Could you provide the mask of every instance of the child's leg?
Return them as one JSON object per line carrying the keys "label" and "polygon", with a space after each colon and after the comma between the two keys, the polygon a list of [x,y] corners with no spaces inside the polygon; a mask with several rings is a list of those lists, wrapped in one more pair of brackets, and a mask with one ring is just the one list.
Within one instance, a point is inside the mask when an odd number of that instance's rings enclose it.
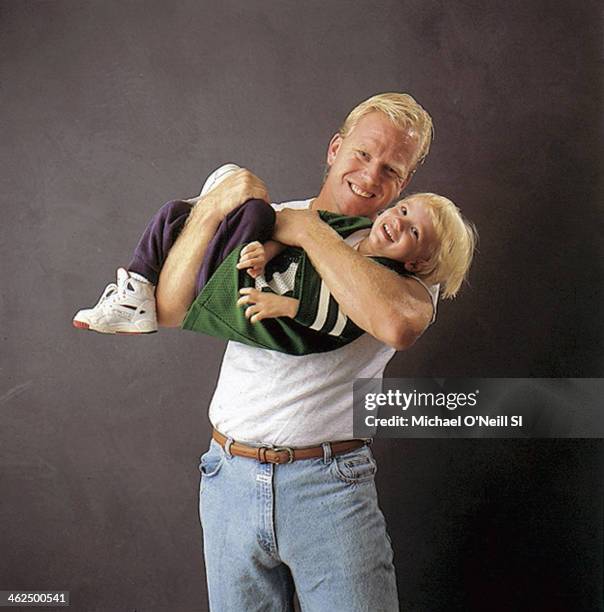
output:
{"label": "child's leg", "polygon": [[[127,272],[123,267],[118,270],[117,283],[108,285],[96,306],[78,311],[73,320],[73,325],[78,328],[89,329],[103,333],[149,333],[157,330],[157,325],[154,287],[158,281],[160,271],[172,246],[182,230],[190,214],[192,205],[186,201],[176,200],[167,203],[154,215],[138,243]],[[220,225],[206,252],[203,264],[199,271],[197,282],[197,293],[228,254],[239,244],[256,240],[267,241],[272,235],[276,215],[271,206],[262,200],[249,200],[230,213]],[[129,272],[140,275],[149,282],[133,277]]]}
{"label": "child's leg", "polygon": [[[171,247],[175,242],[191,211],[191,204],[184,201],[172,201],[165,204],[152,218],[138,244],[128,270],[120,267],[117,272],[117,283],[111,283],[106,288],[97,304],[92,308],[82,309],[74,315],[73,324],[77,328],[94,330],[103,333],[126,333],[131,334],[150,333],[157,330],[156,308],[154,291],[159,277],[159,272]],[[145,278],[143,279],[131,275],[130,271]]]}
{"label": "child's leg", "polygon": [[170,249],[178,237],[191,211],[192,205],[186,201],[176,200],[165,203],[152,218],[147,226],[134,251],[133,257],[127,269],[143,276],[153,284],[157,285],[160,270],[164,263]]}
{"label": "child's leg", "polygon": [[214,237],[208,246],[197,278],[196,291],[198,295],[206,283],[225,258],[239,245],[254,241],[266,242],[272,237],[276,217],[274,209],[266,201],[253,199],[247,201],[229,213],[219,226]]}

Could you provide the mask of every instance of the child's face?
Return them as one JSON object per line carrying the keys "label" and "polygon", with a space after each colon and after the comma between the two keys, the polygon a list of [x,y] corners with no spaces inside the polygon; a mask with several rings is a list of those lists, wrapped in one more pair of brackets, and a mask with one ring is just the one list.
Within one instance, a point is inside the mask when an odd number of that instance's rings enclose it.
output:
{"label": "child's face", "polygon": [[431,216],[423,198],[410,196],[378,215],[372,226],[370,234],[367,239],[367,251],[374,256],[382,256],[405,263],[406,269],[412,272],[421,271],[421,265],[428,260],[436,243],[436,236]]}

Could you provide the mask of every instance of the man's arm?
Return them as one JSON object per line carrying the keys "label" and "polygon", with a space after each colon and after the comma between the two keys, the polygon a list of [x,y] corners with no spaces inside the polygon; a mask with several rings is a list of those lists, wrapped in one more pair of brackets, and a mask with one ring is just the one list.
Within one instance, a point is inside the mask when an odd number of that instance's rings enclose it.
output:
{"label": "man's arm", "polygon": [[389,269],[361,255],[346,244],[341,237],[312,211],[285,210],[278,212],[274,238],[284,243],[303,248],[317,271],[346,315],[356,324],[379,340],[398,350],[410,348],[428,326],[433,314],[432,301],[426,289],[414,279],[402,277]]}
{"label": "man's arm", "polygon": [[189,217],[180,235],[170,251],[161,271],[156,291],[156,298],[158,321],[162,327],[179,327],[195,297],[195,287],[197,275],[207,247],[219,225],[229,212],[248,199],[253,198],[268,200],[268,194],[264,183],[248,171],[243,169],[232,174],[203,197],[196,199]]}

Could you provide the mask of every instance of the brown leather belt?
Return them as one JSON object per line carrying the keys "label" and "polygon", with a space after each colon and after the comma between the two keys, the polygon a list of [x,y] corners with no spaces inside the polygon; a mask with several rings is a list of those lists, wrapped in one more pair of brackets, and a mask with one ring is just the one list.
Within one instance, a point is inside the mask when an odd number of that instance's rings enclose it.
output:
{"label": "brown leather belt", "polygon": [[[262,463],[284,464],[299,460],[323,457],[324,451],[322,446],[290,448],[288,447],[252,446],[233,441],[230,446],[229,452],[233,455],[254,459]],[[368,440],[353,440],[329,443],[332,455],[342,454],[361,447],[369,443]],[[214,428],[212,436],[223,448],[225,448],[228,438]]]}

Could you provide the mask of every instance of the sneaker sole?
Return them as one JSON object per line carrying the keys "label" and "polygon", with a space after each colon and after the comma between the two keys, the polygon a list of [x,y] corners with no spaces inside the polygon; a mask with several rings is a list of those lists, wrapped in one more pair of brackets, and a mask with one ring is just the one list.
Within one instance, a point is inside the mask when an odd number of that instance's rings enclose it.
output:
{"label": "sneaker sole", "polygon": [[108,334],[125,335],[142,335],[146,334],[157,333],[157,329],[146,331],[124,331],[114,330],[96,329],[92,327],[87,323],[80,321],[73,320],[72,323],[75,328],[79,329],[83,329],[106,335]]}

